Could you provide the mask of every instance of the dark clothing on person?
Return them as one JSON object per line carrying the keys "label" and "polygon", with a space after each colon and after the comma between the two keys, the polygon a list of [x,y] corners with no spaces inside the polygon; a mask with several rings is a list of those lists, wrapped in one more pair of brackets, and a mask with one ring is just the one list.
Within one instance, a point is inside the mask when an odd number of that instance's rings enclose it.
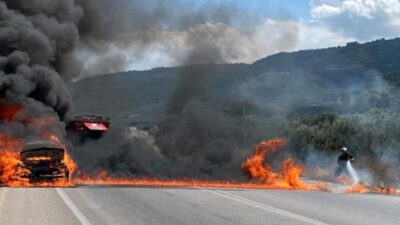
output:
{"label": "dark clothing on person", "polygon": [[345,165],[346,167],[347,162],[354,159],[354,157],[346,152],[344,153],[343,153],[338,157],[337,161],[339,165]]}
{"label": "dark clothing on person", "polygon": [[337,177],[341,175],[342,174],[346,174],[344,175],[348,176],[349,172],[347,168],[347,163],[348,161],[352,161],[354,158],[353,156],[346,152],[342,152],[342,154],[338,157],[337,162],[338,162],[338,166],[335,172],[334,176]]}

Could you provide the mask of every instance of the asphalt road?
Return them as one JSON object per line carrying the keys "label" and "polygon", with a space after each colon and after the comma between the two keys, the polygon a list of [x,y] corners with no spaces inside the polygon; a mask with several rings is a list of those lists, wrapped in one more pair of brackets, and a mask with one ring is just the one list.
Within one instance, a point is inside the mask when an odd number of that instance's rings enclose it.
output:
{"label": "asphalt road", "polygon": [[125,187],[80,187],[73,188],[0,188],[0,224],[15,225],[58,225],[81,224],[85,225],[118,224],[133,224],[137,225],[146,224],[152,225],[207,224],[242,224],[246,225],[259,224],[390,224],[400,224],[400,197],[371,194],[360,195],[319,192],[268,190],[236,190],[214,189],[165,188]]}

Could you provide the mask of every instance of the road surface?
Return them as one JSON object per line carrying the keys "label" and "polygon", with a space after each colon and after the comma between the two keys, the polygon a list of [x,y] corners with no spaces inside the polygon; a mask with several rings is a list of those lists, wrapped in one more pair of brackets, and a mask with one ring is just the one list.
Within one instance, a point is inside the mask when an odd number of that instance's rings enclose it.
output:
{"label": "road surface", "polygon": [[321,192],[270,190],[236,190],[214,189],[178,188],[117,187],[90,187],[86,186],[77,188],[0,188],[0,224],[15,225],[67,225],[136,224],[162,225],[169,224],[174,225],[187,224],[191,225],[204,224],[241,224],[245,225],[262,224],[388,224],[400,224],[400,197],[371,194],[358,195],[354,194],[341,194]]}

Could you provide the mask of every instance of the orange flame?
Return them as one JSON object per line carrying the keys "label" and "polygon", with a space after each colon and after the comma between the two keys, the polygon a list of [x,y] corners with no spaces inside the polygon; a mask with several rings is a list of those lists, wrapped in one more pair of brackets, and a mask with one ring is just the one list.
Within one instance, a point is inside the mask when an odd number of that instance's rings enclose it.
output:
{"label": "orange flame", "polygon": [[8,100],[0,99],[0,120],[3,121],[10,121],[18,114],[21,109],[18,105]]}
{"label": "orange flame", "polygon": [[18,165],[21,165],[21,161],[19,159],[19,155],[18,153],[8,152],[1,152],[0,155],[0,171],[1,177],[0,175],[1,184],[5,186],[15,187],[24,186],[28,186],[29,184],[29,180],[25,178],[21,178],[23,174],[29,173],[29,171],[23,170],[19,170],[17,169]]}
{"label": "orange flame", "polygon": [[12,152],[8,152],[0,151],[0,183],[2,186],[15,187],[69,187],[74,185],[69,181],[62,179],[51,181],[31,183],[28,178],[23,178],[30,174],[29,170],[25,169],[20,166],[24,164],[19,158],[19,153]]}
{"label": "orange flame", "polygon": [[348,177],[345,175],[343,174],[339,176],[335,179],[338,181],[338,182],[347,186],[351,186],[352,184],[352,183]]}
{"label": "orange flame", "polygon": [[361,193],[366,193],[370,192],[369,188],[364,183],[360,182],[357,185],[353,186],[348,186],[345,190],[346,193],[358,193],[363,194]]}
{"label": "orange flame", "polygon": [[265,157],[270,155],[277,151],[280,148],[285,145],[285,141],[281,139],[274,139],[261,142],[254,150],[253,155],[250,156],[241,166],[243,170],[248,171],[250,175],[253,180],[257,180],[264,183],[269,185],[274,188],[289,189],[299,189],[303,190],[320,189],[324,188],[322,184],[315,184],[313,185],[307,184],[303,181],[300,178],[304,171],[303,167],[300,165],[295,165],[294,161],[290,159],[285,160],[279,173],[273,172],[271,167],[265,164]]}
{"label": "orange flame", "polygon": [[374,193],[390,195],[399,195],[398,190],[394,187],[377,187],[375,186],[369,187],[365,184],[363,182],[359,182],[357,185],[353,186],[348,186],[345,190],[346,193],[361,193],[359,194],[368,193]]}
{"label": "orange flame", "polygon": [[372,190],[373,192],[382,194],[393,195],[398,195],[398,192],[396,188],[394,187],[373,187]]}
{"label": "orange flame", "polygon": [[[229,181],[210,181],[186,179],[180,180],[165,180],[153,178],[134,178],[117,177],[111,176],[104,171],[97,171],[92,175],[86,174],[79,171],[77,165],[66,151],[64,161],[70,171],[71,177],[76,171],[76,176],[72,181],[58,180],[50,182],[30,183],[28,178],[21,178],[30,172],[18,166],[23,164],[19,158],[19,152],[22,147],[22,142],[8,138],[0,134],[0,181],[2,186],[17,187],[59,187],[72,186],[76,184],[93,185],[118,185],[141,186],[189,187],[213,187],[218,188],[269,189],[330,190],[324,183],[313,184],[309,184],[305,182],[300,178],[304,171],[303,167],[294,163],[293,159],[285,159],[279,172],[274,172],[270,166],[265,163],[265,158],[271,155],[285,145],[285,141],[281,139],[275,139],[264,141],[254,148],[253,154],[242,163],[241,168],[250,175],[251,180],[249,182]],[[348,193],[361,193],[372,192],[395,195],[398,191],[394,188],[368,188],[363,182],[355,186],[349,186],[345,191]],[[53,134],[51,134],[46,137],[64,146],[60,138]]]}
{"label": "orange flame", "polygon": [[[58,187],[73,186],[72,182],[63,179],[45,182],[31,183],[28,178],[23,178],[31,172],[23,167],[24,163],[20,159],[20,152],[22,148],[23,144],[22,140],[13,139],[0,134],[0,183],[2,186],[17,187]],[[66,151],[64,158],[64,161],[70,171],[71,176],[77,167],[76,163],[72,159]],[[48,138],[61,144],[62,144],[57,136],[51,134]],[[30,158],[30,160],[49,160],[45,157],[33,157],[35,158]]]}
{"label": "orange flame", "polygon": [[211,181],[189,180],[163,180],[148,178],[132,179],[120,177],[114,177],[110,176],[104,171],[96,171],[95,175],[91,176],[80,172],[75,180],[75,183],[89,185],[118,185],[141,186],[157,186],[180,187],[205,187],[228,188],[240,188],[263,189],[290,189],[313,190],[327,190],[326,186],[322,184],[307,184],[300,179],[300,176],[303,172],[303,167],[294,164],[293,160],[289,159],[285,161],[279,174],[272,171],[271,167],[264,164],[265,160],[265,157],[270,155],[276,151],[281,147],[285,145],[285,141],[281,139],[274,139],[262,142],[254,149],[254,153],[241,165],[242,169],[248,172],[252,179],[250,182],[224,181]]}
{"label": "orange flame", "polygon": [[270,155],[276,151],[281,147],[285,145],[285,141],[280,139],[271,139],[273,140],[264,141],[254,148],[253,155],[248,158],[241,166],[242,169],[250,174],[251,178],[257,179],[266,183],[272,184],[274,181],[278,179],[278,174],[275,174],[272,170],[268,165],[264,165],[265,157]]}
{"label": "orange flame", "polygon": [[[68,168],[70,172],[71,176],[72,176],[78,167],[78,166],[70,156],[66,150],[66,152],[64,157],[64,161]],[[64,149],[68,149],[66,147],[60,139],[60,138],[53,134],[51,134],[47,137],[51,140],[54,141],[64,147]]]}
{"label": "orange flame", "polygon": [[[17,166],[20,165],[19,155],[16,151],[22,147],[22,143],[8,137],[4,135],[0,134],[0,180],[3,185],[12,186],[18,186],[26,182],[26,180],[20,178],[19,174],[17,174]],[[26,171],[18,171],[22,173]]]}

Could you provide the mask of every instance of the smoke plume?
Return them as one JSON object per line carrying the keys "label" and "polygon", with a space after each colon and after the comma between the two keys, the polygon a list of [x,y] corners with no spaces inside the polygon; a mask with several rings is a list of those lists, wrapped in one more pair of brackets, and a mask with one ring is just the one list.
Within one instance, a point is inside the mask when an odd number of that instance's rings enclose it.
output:
{"label": "smoke plume", "polygon": [[[293,48],[297,41],[298,29],[297,24],[289,20],[283,21],[261,21],[249,13],[240,9],[235,3],[205,3],[190,5],[186,1],[174,0],[167,3],[159,1],[119,1],[101,0],[89,1],[80,0],[76,1],[83,8],[83,14],[78,26],[80,37],[80,50],[76,55],[87,59],[83,71],[87,74],[105,73],[123,68],[134,59],[148,57],[154,48],[161,48],[167,52],[169,65],[180,65],[177,86],[167,101],[165,108],[165,114],[158,124],[154,139],[150,136],[131,137],[124,129],[115,128],[98,141],[89,141],[75,148],[74,153],[86,170],[103,169],[115,174],[166,176],[171,177],[210,177],[214,178],[241,177],[240,164],[251,147],[267,136],[252,118],[244,119],[230,111],[226,112],[220,107],[213,104],[214,94],[208,90],[209,81],[215,79],[221,72],[217,64],[233,62],[251,61],[267,54]],[[248,26],[256,21],[258,26]],[[117,135],[119,144],[114,146]],[[127,55],[125,49],[130,51]],[[97,154],[85,154],[89,152]]]}
{"label": "smoke plume", "polygon": [[[82,9],[71,0],[43,1],[12,1],[6,0],[0,2],[0,95],[2,115],[12,114],[3,119],[0,127],[3,136],[11,136],[26,140],[29,136],[38,137],[56,135],[62,138],[64,125],[61,121],[66,120],[73,106],[70,95],[63,81],[69,79],[72,75],[64,72],[72,64],[77,63],[73,56],[74,49],[78,46],[79,39],[78,22],[82,15]],[[10,112],[14,108],[18,110]]]}
{"label": "smoke plume", "polygon": [[[293,49],[297,42],[298,30],[297,24],[291,20],[273,21],[269,20],[264,21],[243,9],[233,2],[225,3],[212,3],[208,1],[193,4],[186,1],[176,0],[166,2],[153,0],[144,2],[139,0],[95,0],[91,1],[83,0],[76,1],[82,8],[84,13],[79,23],[80,45],[77,57],[84,60],[84,67],[80,77],[119,71],[129,68],[137,69],[131,65],[141,64],[150,65],[152,61],[158,61],[157,65],[172,66],[177,66],[189,63],[193,64],[208,63],[241,62],[251,62],[263,56],[280,51]],[[192,56],[198,51],[202,51],[212,58]],[[215,53],[219,54],[217,61],[213,58]],[[192,57],[192,61],[187,60]]]}

